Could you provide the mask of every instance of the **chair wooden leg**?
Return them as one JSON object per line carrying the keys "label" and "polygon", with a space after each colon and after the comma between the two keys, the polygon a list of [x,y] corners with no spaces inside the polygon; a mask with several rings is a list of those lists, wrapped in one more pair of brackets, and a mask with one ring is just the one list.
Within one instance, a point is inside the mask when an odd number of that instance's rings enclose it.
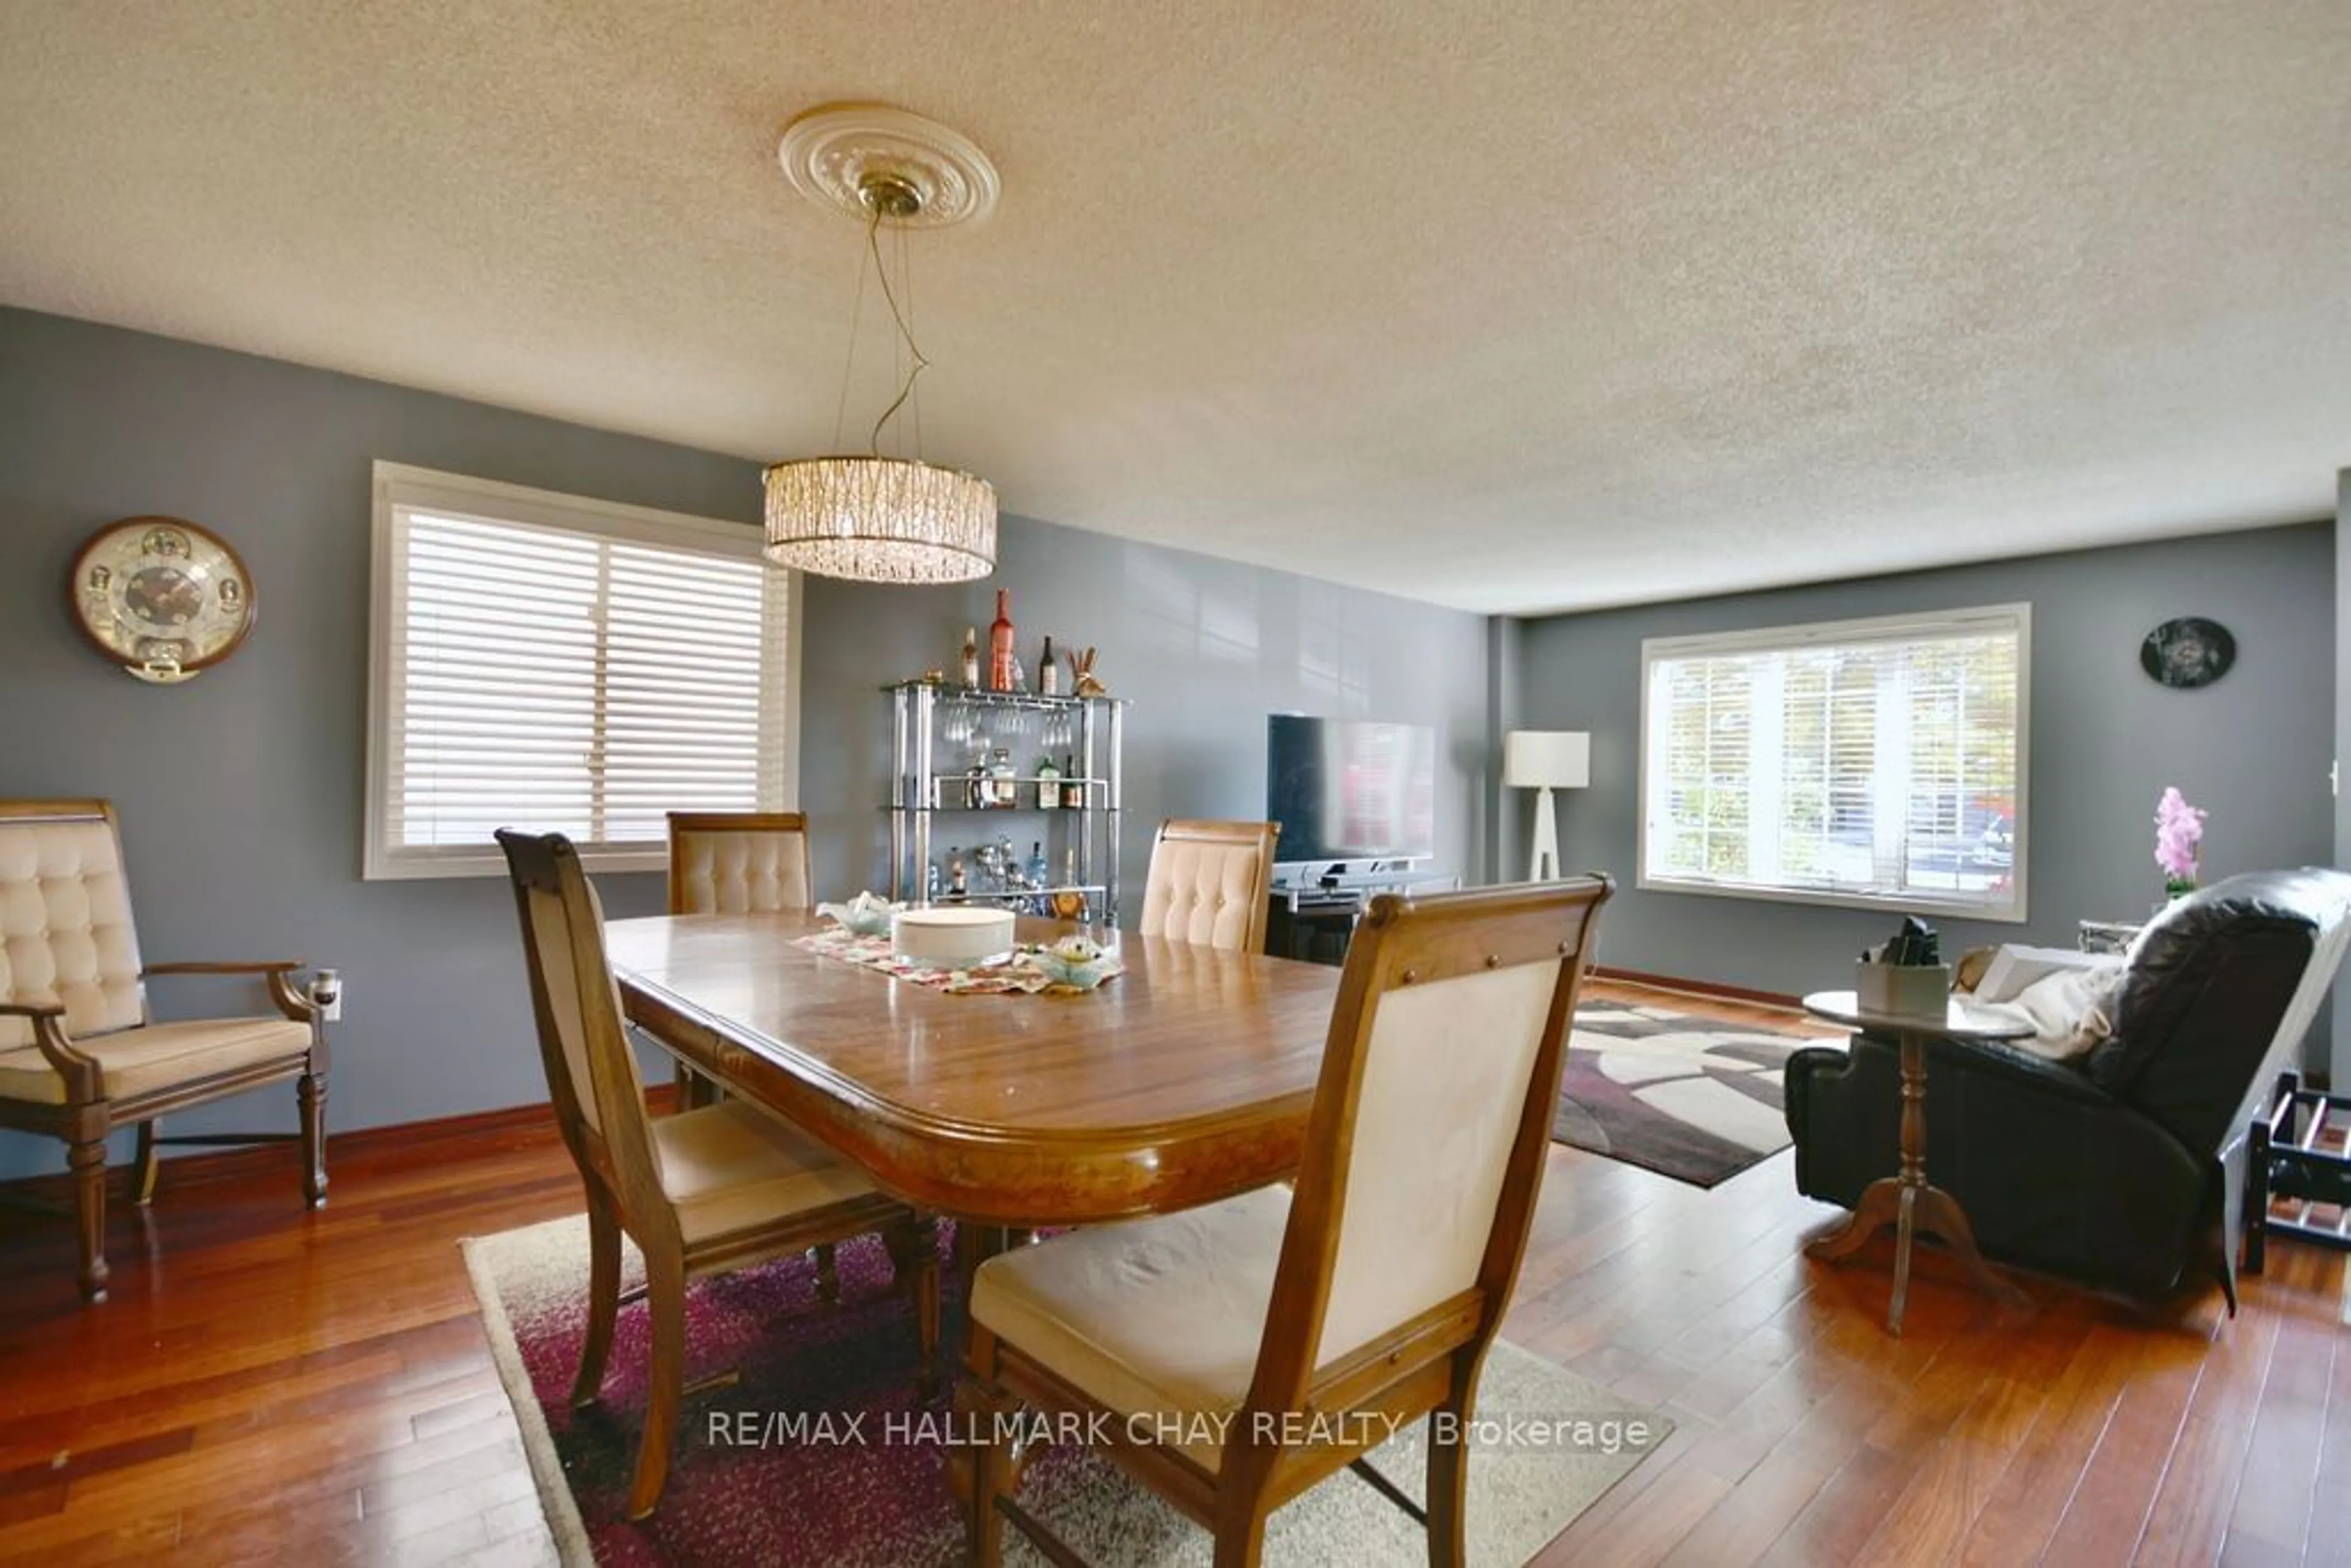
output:
{"label": "chair wooden leg", "polygon": [[726,1097],[717,1082],[681,1061],[674,1064],[674,1082],[675,1093],[675,1108],[680,1112],[710,1107],[718,1103]]}
{"label": "chair wooden leg", "polygon": [[326,1168],[324,1113],[328,1095],[327,1072],[321,1068],[304,1074],[298,1082],[305,1197],[308,1207],[315,1209],[325,1206],[328,1182]]}
{"label": "chair wooden leg", "polygon": [[1245,1511],[1235,1511],[1220,1517],[1217,1526],[1213,1555],[1214,1568],[1259,1568],[1262,1558],[1267,1515],[1261,1506],[1252,1505]]}
{"label": "chair wooden leg", "polygon": [[110,1272],[104,1255],[106,1190],[106,1145],[102,1136],[89,1140],[76,1140],[68,1143],[68,1164],[73,1178],[79,1252],[79,1283],[84,1299],[94,1303],[107,1299]]}
{"label": "chair wooden leg", "polygon": [[936,1393],[941,1382],[938,1354],[942,1314],[936,1221],[927,1217],[920,1217],[891,1228],[883,1238],[893,1264],[895,1281],[908,1291],[917,1317],[919,1350],[917,1392],[925,1401]]}
{"label": "chair wooden leg", "polygon": [[[1468,1449],[1463,1438],[1468,1407],[1463,1403],[1450,1401],[1429,1416],[1426,1490],[1427,1555],[1431,1568],[1462,1568],[1466,1563],[1466,1499]],[[1449,1429],[1451,1441],[1441,1441],[1439,1437]]]}
{"label": "chair wooden leg", "polygon": [[158,1138],[161,1118],[152,1118],[138,1125],[132,1193],[134,1203],[144,1207],[152,1203],[157,1185],[159,1163]]}
{"label": "chair wooden leg", "polygon": [[676,1259],[658,1260],[649,1256],[646,1260],[652,1336],[646,1419],[635,1472],[625,1510],[627,1519],[639,1521],[652,1513],[664,1490],[684,1391],[684,1281],[683,1267]]}
{"label": "chair wooden leg", "polygon": [[620,1227],[610,1203],[592,1197],[588,1207],[590,1236],[590,1269],[588,1325],[570,1400],[575,1408],[588,1406],[598,1399],[605,1375],[620,1305],[622,1255]]}
{"label": "chair wooden leg", "polygon": [[951,1465],[968,1465],[966,1516],[967,1553],[975,1568],[1000,1568],[1004,1518],[996,1503],[1010,1489],[1011,1461],[1008,1438],[998,1431],[999,1416],[1017,1406],[995,1384],[995,1337],[975,1323],[969,1330],[967,1355],[967,1375],[958,1385],[956,1402],[959,1426],[972,1436],[951,1458]]}
{"label": "chair wooden leg", "polygon": [[830,1303],[838,1302],[841,1294],[837,1266],[837,1246],[832,1243],[822,1243],[812,1249],[816,1275],[816,1292],[820,1301]]}

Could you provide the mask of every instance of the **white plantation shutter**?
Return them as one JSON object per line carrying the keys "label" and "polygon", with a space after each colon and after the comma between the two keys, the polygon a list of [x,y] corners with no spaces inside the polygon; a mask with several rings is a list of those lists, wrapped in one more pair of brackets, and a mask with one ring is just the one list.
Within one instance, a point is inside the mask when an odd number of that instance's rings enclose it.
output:
{"label": "white plantation shutter", "polygon": [[594,869],[657,869],[665,863],[665,813],[674,810],[774,810],[789,804],[791,737],[789,669],[790,579],[759,559],[754,528],[625,509],[380,465],[369,876],[502,873],[492,834],[501,826],[566,833]]}
{"label": "white plantation shutter", "polygon": [[2015,604],[1933,617],[1842,622],[1645,643],[1642,885],[1965,914],[1997,919],[2024,919],[2024,760],[2029,607]]}

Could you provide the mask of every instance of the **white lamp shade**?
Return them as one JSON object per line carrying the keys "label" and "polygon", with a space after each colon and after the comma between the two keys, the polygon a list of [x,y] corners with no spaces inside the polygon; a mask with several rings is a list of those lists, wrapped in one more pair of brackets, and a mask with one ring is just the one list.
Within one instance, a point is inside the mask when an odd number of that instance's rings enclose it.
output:
{"label": "white lamp shade", "polygon": [[1505,786],[1519,788],[1582,789],[1589,786],[1590,738],[1588,732],[1512,731],[1506,734],[1503,769]]}

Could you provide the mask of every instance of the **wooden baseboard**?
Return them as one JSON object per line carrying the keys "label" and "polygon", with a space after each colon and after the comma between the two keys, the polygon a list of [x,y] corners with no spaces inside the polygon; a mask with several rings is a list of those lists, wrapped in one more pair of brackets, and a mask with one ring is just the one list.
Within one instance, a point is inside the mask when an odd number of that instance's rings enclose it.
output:
{"label": "wooden baseboard", "polygon": [[1794,1010],[1802,1009],[1799,996],[1596,965],[1588,971],[1594,977],[1641,985],[1663,990],[1765,1005]]}
{"label": "wooden baseboard", "polygon": [[[330,1179],[335,1160],[395,1145],[405,1148],[441,1140],[475,1144],[486,1135],[551,1133],[556,1125],[551,1103],[540,1103],[330,1134],[327,1152]],[[166,1158],[165,1179],[172,1187],[246,1179],[282,1173],[289,1183],[296,1181],[297,1154],[287,1143],[273,1142]],[[33,1175],[0,1183],[0,1197],[68,1207],[72,1202],[71,1176],[63,1172]],[[661,1082],[646,1089],[647,1108],[658,1115],[674,1108],[674,1085]],[[64,1144],[44,1139],[53,1145],[62,1161]]]}

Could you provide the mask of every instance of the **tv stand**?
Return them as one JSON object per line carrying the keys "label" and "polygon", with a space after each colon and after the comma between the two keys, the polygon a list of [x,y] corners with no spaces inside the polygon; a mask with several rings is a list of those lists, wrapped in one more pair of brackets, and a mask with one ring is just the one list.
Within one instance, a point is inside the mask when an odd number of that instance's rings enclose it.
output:
{"label": "tv stand", "polygon": [[1451,891],[1460,886],[1458,874],[1421,871],[1407,863],[1340,862],[1322,871],[1297,866],[1278,874],[1270,889],[1266,951],[1272,956],[1343,964],[1353,928],[1372,897],[1386,892],[1407,894]]}

